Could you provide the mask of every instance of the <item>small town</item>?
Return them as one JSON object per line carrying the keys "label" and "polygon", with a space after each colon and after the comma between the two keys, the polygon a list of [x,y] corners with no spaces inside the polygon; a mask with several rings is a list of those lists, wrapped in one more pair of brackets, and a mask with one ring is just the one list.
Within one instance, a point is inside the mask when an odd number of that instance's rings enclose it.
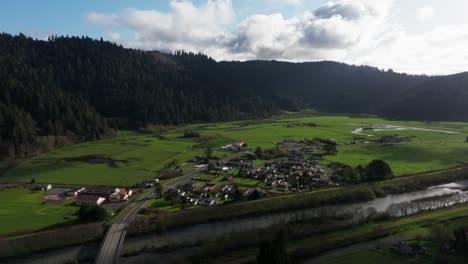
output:
{"label": "small town", "polygon": [[376,0],[176,0],[102,1],[17,0],[0,2],[0,264],[410,264],[415,263],[468,264],[468,47],[468,1]]}

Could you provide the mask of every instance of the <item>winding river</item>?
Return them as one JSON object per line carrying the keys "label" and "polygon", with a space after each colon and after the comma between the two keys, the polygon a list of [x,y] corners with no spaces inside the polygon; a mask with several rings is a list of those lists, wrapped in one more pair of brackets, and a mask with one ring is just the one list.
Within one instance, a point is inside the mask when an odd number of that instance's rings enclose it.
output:
{"label": "winding river", "polygon": [[229,234],[267,228],[279,224],[285,224],[299,221],[310,220],[321,216],[332,217],[342,216],[346,214],[351,216],[350,222],[361,221],[370,216],[377,213],[385,212],[394,217],[398,217],[412,214],[427,210],[431,210],[456,204],[468,202],[468,192],[462,190],[468,187],[468,181],[461,181],[448,184],[434,186],[425,190],[401,194],[389,195],[383,198],[378,198],[372,201],[342,205],[335,205],[292,211],[245,218],[200,224],[182,228],[167,231],[163,233],[144,236],[139,236],[135,238],[127,238],[124,244],[124,251],[136,251],[145,247],[150,247],[159,248],[171,245],[192,245],[202,242],[213,241]]}
{"label": "winding river", "polygon": [[[370,131],[401,131],[405,130],[424,131],[441,133],[450,134],[458,134],[459,132],[443,130],[433,129],[424,128],[412,127],[400,126],[381,124],[375,124]],[[364,135],[370,137],[374,136],[374,135],[362,133],[366,130],[366,128],[360,127],[350,132],[353,134]],[[359,125],[357,124],[349,124],[352,125]]]}

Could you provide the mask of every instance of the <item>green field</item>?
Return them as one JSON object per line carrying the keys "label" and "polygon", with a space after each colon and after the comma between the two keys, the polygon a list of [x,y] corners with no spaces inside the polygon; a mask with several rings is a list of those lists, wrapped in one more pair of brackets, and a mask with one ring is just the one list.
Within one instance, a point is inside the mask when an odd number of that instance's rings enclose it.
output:
{"label": "green field", "polygon": [[390,164],[395,175],[401,175],[441,169],[455,166],[463,163],[468,162],[468,143],[443,143],[439,144],[428,144],[406,145],[395,145],[390,147],[378,146],[367,146],[345,147],[340,147],[336,156],[327,156],[325,160],[332,161],[337,161],[354,166],[366,164],[374,159],[381,159],[386,161]]}
{"label": "green field", "polygon": [[167,201],[163,198],[159,198],[152,201],[145,206],[147,208],[155,208],[162,211],[171,212],[177,211],[181,210],[180,205],[172,205]]}
{"label": "green field", "polygon": [[70,204],[73,202],[69,201],[59,205],[49,204],[42,204],[42,197],[44,196],[44,192],[33,192],[27,189],[11,189],[0,191],[0,234],[9,233],[33,229],[43,228],[51,225],[63,223],[74,220],[67,220],[64,218],[74,213],[79,208]]}
{"label": "green field", "polygon": [[[383,159],[391,165],[395,174],[400,175],[429,171],[452,167],[468,162],[468,143],[463,142],[468,134],[468,123],[452,122],[434,122],[398,121],[375,118],[358,118],[343,116],[314,116],[312,117],[290,118],[283,117],[253,122],[237,122],[213,124],[208,124],[193,126],[199,130],[202,135],[208,135],[234,139],[242,139],[253,149],[257,146],[268,148],[274,147],[276,143],[286,139],[320,138],[327,139],[334,139],[340,144],[337,155],[325,157],[327,161],[337,161],[354,166],[363,165],[374,159]],[[452,134],[439,132],[411,130],[393,131],[377,131],[367,130],[362,133],[375,135],[370,137],[350,133],[356,129],[369,124],[379,124],[394,125],[457,132]],[[387,146],[366,145],[362,143],[367,139],[397,134],[401,136],[410,137],[412,142],[423,142],[420,144],[411,144]],[[303,126],[288,128],[286,124],[315,123],[316,127]],[[361,143],[355,146],[346,144],[356,141],[356,137],[362,137]],[[181,132],[176,130],[168,135],[176,138]],[[452,140],[461,141],[443,143]]]}
{"label": "green field", "polygon": [[[114,138],[74,145],[20,161],[19,165],[7,171],[0,176],[0,183],[13,182],[29,182],[33,177],[38,182],[49,183],[127,185],[132,185],[154,176],[166,164],[175,159],[182,163],[203,152],[203,148],[208,146],[215,148],[241,138],[253,149],[258,146],[269,149],[285,139],[320,138],[337,140],[339,145],[337,156],[327,156],[326,161],[337,161],[352,165],[365,164],[374,159],[384,159],[391,165],[395,174],[400,175],[452,167],[468,161],[468,143],[459,142],[451,143],[442,143],[438,141],[464,140],[468,134],[468,123],[398,121],[375,118],[339,116],[327,116],[295,117],[291,114],[264,120],[203,124],[179,127],[163,134],[163,140],[151,135],[138,134],[133,132],[119,132]],[[381,124],[433,129],[457,132],[452,134],[438,132],[409,130],[397,131],[377,131],[367,130],[363,133],[376,135],[372,137],[353,134],[351,131],[370,124],[376,125]],[[412,142],[436,141],[438,142],[409,145],[396,145],[387,147],[363,144],[366,139],[393,134],[410,137]],[[181,138],[187,127],[196,128],[205,140],[201,142],[197,140]],[[115,160],[115,165],[78,160],[87,156],[91,156],[111,159]],[[223,151],[215,151],[215,155],[223,158],[231,154]],[[317,127],[299,125],[313,122]],[[354,141],[361,143],[355,146],[345,145]],[[198,150],[191,150],[194,146]]]}
{"label": "green field", "polygon": [[326,264],[356,264],[360,263],[363,264],[372,264],[376,263],[389,264],[413,263],[413,261],[405,259],[404,257],[393,254],[386,252],[382,252],[375,250],[363,250],[358,252],[357,252],[321,262],[321,263]]}
{"label": "green field", "polygon": [[[140,182],[145,179],[156,176],[157,172],[169,162],[176,159],[181,163],[191,158],[200,152],[192,151],[193,142],[185,139],[171,140],[161,140],[153,136],[137,134],[130,132],[119,132],[115,138],[93,142],[79,144],[43,154],[33,158],[22,161],[17,167],[0,176],[0,182],[29,182],[33,177],[37,182],[48,183],[61,183],[91,185],[95,184],[122,185],[130,186]],[[92,156],[103,157],[126,162],[116,162],[117,166],[113,167],[105,163],[93,163],[81,161],[71,161],[66,159],[83,157]]]}

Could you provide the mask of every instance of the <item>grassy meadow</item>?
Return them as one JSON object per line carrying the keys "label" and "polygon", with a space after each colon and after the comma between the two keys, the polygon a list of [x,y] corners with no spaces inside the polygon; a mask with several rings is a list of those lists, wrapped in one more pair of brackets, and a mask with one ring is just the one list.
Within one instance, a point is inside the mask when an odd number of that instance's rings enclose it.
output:
{"label": "grassy meadow", "polygon": [[56,224],[64,223],[70,221],[64,218],[73,214],[79,208],[72,205],[72,201],[68,201],[58,205],[46,203],[42,204],[42,197],[45,195],[43,191],[33,192],[28,189],[9,189],[0,191],[0,234],[9,233],[26,230],[42,228]]}
{"label": "grassy meadow", "polygon": [[[319,138],[334,139],[340,144],[337,156],[327,156],[325,161],[337,161],[352,165],[365,164],[376,158],[386,160],[392,167],[395,174],[400,175],[452,167],[468,161],[468,143],[459,142],[445,143],[439,141],[464,140],[468,134],[468,123],[452,122],[423,122],[387,120],[371,117],[330,116],[318,115],[303,117],[296,117],[290,114],[264,120],[201,124],[178,127],[168,132],[163,133],[164,139],[160,139],[152,135],[123,131],[118,132],[114,138],[70,146],[27,159],[21,160],[16,167],[0,174],[0,183],[15,182],[29,182],[33,177],[37,182],[91,185],[95,184],[120,185],[129,186],[156,175],[165,165],[175,159],[182,163],[203,152],[206,147],[216,148],[242,138],[252,149],[258,146],[269,149],[285,139]],[[361,144],[368,139],[393,134],[410,137],[412,142],[438,141],[437,142],[408,145],[396,145],[388,147]],[[397,131],[379,131],[365,130],[364,133],[375,135],[371,137],[351,133],[354,129],[370,125],[382,124],[442,130],[458,133],[447,133],[409,130]],[[184,130],[189,127],[198,130],[203,140],[186,139],[182,137]],[[114,160],[113,166],[102,162],[79,160],[84,157],[98,157]],[[223,158],[231,154],[224,151],[216,151],[216,155]],[[355,146],[346,145],[354,141],[361,143]],[[311,122],[317,126],[310,126]]]}
{"label": "grassy meadow", "polygon": [[[79,144],[57,150],[24,160],[16,167],[0,176],[0,182],[29,182],[33,177],[36,182],[93,185],[121,185],[130,186],[156,175],[156,171],[161,169],[166,164],[176,159],[180,162],[184,162],[198,153],[192,150],[193,142],[185,140],[161,140],[151,135],[142,135],[131,132],[119,132],[115,138]],[[74,159],[87,156],[104,157],[115,161],[116,166],[111,166],[106,163],[98,163],[75,160]]]}

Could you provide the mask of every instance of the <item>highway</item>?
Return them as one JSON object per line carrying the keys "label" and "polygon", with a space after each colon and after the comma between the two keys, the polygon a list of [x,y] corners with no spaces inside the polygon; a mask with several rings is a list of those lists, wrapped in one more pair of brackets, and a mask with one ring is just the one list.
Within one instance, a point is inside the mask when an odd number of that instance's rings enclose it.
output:
{"label": "highway", "polygon": [[[152,199],[155,195],[153,190],[140,197],[136,202],[130,204],[117,216],[112,224],[108,229],[100,247],[95,262],[97,264],[113,264],[118,263],[121,254],[121,250],[124,240],[125,240],[127,224],[133,219],[140,209],[142,209],[145,204]],[[204,171],[207,168],[202,168],[189,174],[172,179],[162,184],[164,188],[168,188],[175,187],[191,179],[191,178]]]}

